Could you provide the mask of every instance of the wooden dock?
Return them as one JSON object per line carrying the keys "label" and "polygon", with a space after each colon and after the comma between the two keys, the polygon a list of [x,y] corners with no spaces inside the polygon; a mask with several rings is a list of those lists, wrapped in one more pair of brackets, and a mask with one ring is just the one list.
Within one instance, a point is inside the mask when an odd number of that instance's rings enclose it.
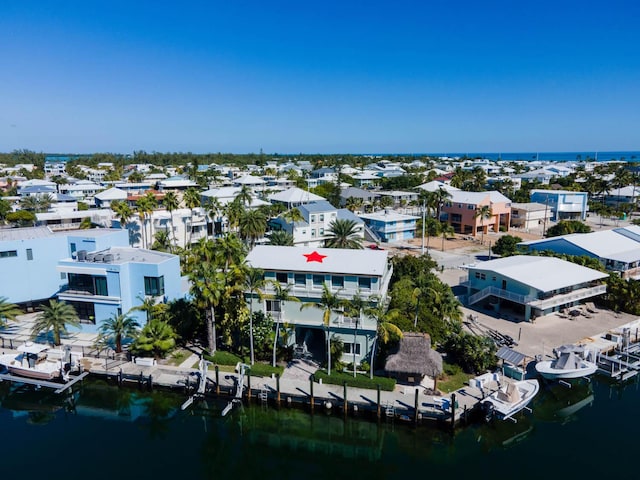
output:
{"label": "wooden dock", "polygon": [[76,376],[71,376],[67,382],[62,383],[30,378],[11,374],[0,374],[0,381],[9,381],[41,387],[53,389],[55,394],[59,394],[65,391],[89,375],[89,372],[84,372]]}

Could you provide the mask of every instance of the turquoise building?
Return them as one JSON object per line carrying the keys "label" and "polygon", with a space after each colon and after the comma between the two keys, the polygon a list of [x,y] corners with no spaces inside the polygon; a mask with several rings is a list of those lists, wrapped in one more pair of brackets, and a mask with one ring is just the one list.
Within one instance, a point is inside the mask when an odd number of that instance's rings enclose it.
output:
{"label": "turquoise building", "polygon": [[419,217],[415,216],[402,214],[391,210],[384,210],[375,213],[358,215],[382,242],[393,242],[415,238],[416,222]]}

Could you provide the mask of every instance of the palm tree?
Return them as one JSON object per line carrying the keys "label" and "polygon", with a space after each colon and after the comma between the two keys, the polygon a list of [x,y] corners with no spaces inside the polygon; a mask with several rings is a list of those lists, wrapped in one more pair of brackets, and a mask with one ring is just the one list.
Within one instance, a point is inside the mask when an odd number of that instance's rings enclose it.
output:
{"label": "palm tree", "polygon": [[258,294],[259,297],[262,293],[260,289],[264,287],[265,283],[264,276],[264,271],[260,269],[249,267],[246,271],[244,285],[245,289],[249,294],[248,302],[250,311],[249,322],[250,350],[250,364],[254,365],[254,354],[253,321],[253,300],[254,294]]}
{"label": "palm tree", "polygon": [[328,233],[329,231],[330,237],[326,238],[324,246],[328,248],[357,249],[362,249],[362,237],[359,236],[357,232],[358,227],[355,221],[348,219],[337,219],[330,222]]}
{"label": "palm tree", "polygon": [[[183,199],[185,206],[191,210],[191,218],[193,218],[194,213],[194,209],[201,205],[201,200],[200,195],[198,191],[195,187],[191,187],[186,190],[184,194]],[[189,231],[189,243],[191,243],[191,231]],[[186,241],[186,230],[185,232],[185,243]]]}
{"label": "palm tree", "polygon": [[135,319],[125,314],[117,314],[113,313],[111,317],[103,322],[99,328],[99,332],[98,343],[103,344],[114,344],[116,353],[122,352],[122,341],[127,338],[135,338],[138,331],[139,325]]}
{"label": "palm tree", "polygon": [[236,198],[225,206],[224,211],[225,215],[227,218],[229,230],[232,231],[238,227],[240,219],[245,209],[240,201]]}
{"label": "palm tree", "polygon": [[143,248],[148,248],[149,240],[150,236],[150,232],[148,237],[146,228],[147,218],[151,218],[150,217],[153,211],[157,205],[157,201],[152,193],[148,192],[146,195],[140,198],[136,202],[136,207],[141,223],[141,227],[143,235]]}
{"label": "palm tree", "polygon": [[429,249],[430,240],[431,236],[436,236],[440,234],[441,224],[434,218],[427,218],[425,221],[425,227],[424,229],[427,236],[427,240],[426,251],[428,255]]}
{"label": "palm tree", "polygon": [[348,197],[346,200],[345,207],[352,212],[361,209],[364,203],[364,202],[363,198],[357,197]]}
{"label": "palm tree", "polygon": [[[474,218],[480,218],[481,226],[481,244],[484,244],[484,235],[485,227],[484,222],[492,217],[493,213],[490,205],[483,205],[476,208],[476,210],[474,214]],[[475,231],[474,234],[475,236]]]}
{"label": "palm tree", "polygon": [[296,223],[294,222],[304,221],[304,217],[301,212],[298,208],[293,208],[288,210],[281,215],[283,219],[290,223]]}
{"label": "palm tree", "polygon": [[376,349],[380,341],[385,344],[392,340],[401,339],[403,335],[399,327],[390,321],[393,317],[397,315],[397,311],[388,311],[387,306],[380,298],[376,298],[374,306],[365,309],[365,314],[376,320],[376,336],[373,343],[371,356],[370,369],[370,378],[373,378],[374,370],[374,364],[376,353]]}
{"label": "palm tree", "polygon": [[436,206],[437,204],[436,220],[440,221],[440,216],[442,207],[448,200],[452,198],[452,194],[444,188],[440,187],[434,192],[435,200]]}
{"label": "palm tree", "polygon": [[206,202],[204,206],[208,219],[211,219],[212,223],[211,233],[215,238],[215,222],[220,216],[223,209],[219,199],[216,197],[210,197]]}
{"label": "palm tree", "polygon": [[50,330],[53,334],[53,342],[56,346],[61,344],[61,335],[65,335],[68,333],[67,328],[67,324],[78,328],[80,325],[79,318],[73,306],[64,302],[58,302],[55,300],[49,300],[49,306],[44,306],[42,311],[36,317],[31,333],[34,338],[43,333],[48,333]]}
{"label": "palm tree", "polygon": [[166,209],[170,215],[170,224],[172,235],[172,242],[171,246],[173,247],[176,243],[175,233],[174,229],[173,218],[173,211],[179,208],[180,203],[178,198],[175,192],[170,191],[166,193],[164,198],[163,203]]}
{"label": "palm tree", "polygon": [[15,304],[7,302],[7,297],[0,297],[0,327],[6,325],[7,320],[15,320],[17,316],[23,314],[22,310],[19,309]]}
{"label": "palm tree", "polygon": [[243,185],[240,189],[234,200],[236,200],[242,205],[246,208],[246,207],[250,206],[253,200],[253,197],[251,189],[248,185]]}
{"label": "palm tree", "polygon": [[323,283],[323,292],[320,301],[316,302],[309,302],[301,305],[300,309],[311,307],[317,308],[323,310],[323,324],[326,328],[327,348],[327,367],[328,375],[331,375],[331,355],[330,332],[330,322],[332,313],[343,313],[345,302],[339,298],[340,288],[334,295],[329,288],[326,283]]}
{"label": "palm tree", "polygon": [[151,247],[151,249],[159,251],[166,252],[171,251],[172,248],[169,233],[165,231],[161,230],[154,233],[154,241]]}
{"label": "palm tree", "polygon": [[294,245],[294,239],[293,235],[286,231],[282,230],[274,231],[269,235],[269,245],[292,246]]}
{"label": "palm tree", "polygon": [[247,243],[250,249],[254,246],[256,240],[263,236],[267,227],[267,218],[260,210],[245,210],[239,219],[240,235]]}
{"label": "palm tree", "polygon": [[246,254],[246,248],[236,234],[228,233],[219,238],[212,244],[215,251],[215,257],[218,264],[224,266],[225,272],[231,264],[236,264],[241,263]]}
{"label": "palm tree", "polygon": [[273,357],[272,366],[276,367],[276,355],[277,345],[279,338],[280,323],[282,322],[285,305],[287,301],[300,302],[300,299],[290,294],[290,292],[292,285],[288,284],[284,287],[279,281],[275,280],[270,282],[273,286],[274,290],[274,294],[263,294],[262,299],[277,301],[279,304],[279,310],[276,316],[276,329],[273,350]]}
{"label": "palm tree", "polygon": [[116,215],[122,229],[126,228],[129,219],[133,213],[129,205],[126,201],[115,201],[111,203],[111,209]]}
{"label": "palm tree", "polygon": [[450,224],[443,222],[442,221],[440,229],[440,232],[442,236],[442,251],[446,250],[445,249],[445,241],[447,238],[451,238],[454,236],[455,230]]}
{"label": "palm tree", "polygon": [[368,303],[361,295],[359,289],[353,297],[345,303],[347,313],[349,317],[355,320],[355,324],[353,342],[352,350],[353,356],[353,376],[356,377],[356,348],[358,326],[360,321],[362,312],[368,307]]}
{"label": "palm tree", "polygon": [[172,326],[166,322],[159,319],[153,319],[145,325],[137,336],[132,346],[132,352],[140,354],[146,354],[151,353],[154,358],[164,358],[168,352],[174,348],[177,336]]}

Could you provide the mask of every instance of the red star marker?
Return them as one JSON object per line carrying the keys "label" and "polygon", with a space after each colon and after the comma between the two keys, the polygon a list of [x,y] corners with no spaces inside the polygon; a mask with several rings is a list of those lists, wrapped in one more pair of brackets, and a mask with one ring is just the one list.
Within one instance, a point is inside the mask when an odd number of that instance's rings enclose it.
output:
{"label": "red star marker", "polygon": [[323,259],[327,256],[319,254],[317,251],[312,252],[314,253],[308,254],[303,254],[307,259],[307,263],[312,262],[316,262],[323,263]]}

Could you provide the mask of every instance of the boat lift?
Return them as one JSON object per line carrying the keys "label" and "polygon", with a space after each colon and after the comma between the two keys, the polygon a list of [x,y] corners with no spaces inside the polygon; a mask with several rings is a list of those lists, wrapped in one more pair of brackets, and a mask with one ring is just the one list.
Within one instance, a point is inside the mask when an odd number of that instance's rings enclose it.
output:
{"label": "boat lift", "polygon": [[241,401],[244,388],[244,377],[248,370],[250,370],[250,366],[244,363],[238,362],[234,370],[240,375],[236,380],[236,390],[234,398],[231,400],[223,410],[221,414],[224,418],[232,409],[236,405],[241,405]]}
{"label": "boat lift", "polygon": [[199,363],[199,373],[198,371],[199,380],[197,388],[195,393],[186,400],[181,407],[181,411],[186,409],[193,404],[196,399],[203,399],[206,392],[206,385],[208,380],[207,374],[208,366],[212,363],[201,357]]}

